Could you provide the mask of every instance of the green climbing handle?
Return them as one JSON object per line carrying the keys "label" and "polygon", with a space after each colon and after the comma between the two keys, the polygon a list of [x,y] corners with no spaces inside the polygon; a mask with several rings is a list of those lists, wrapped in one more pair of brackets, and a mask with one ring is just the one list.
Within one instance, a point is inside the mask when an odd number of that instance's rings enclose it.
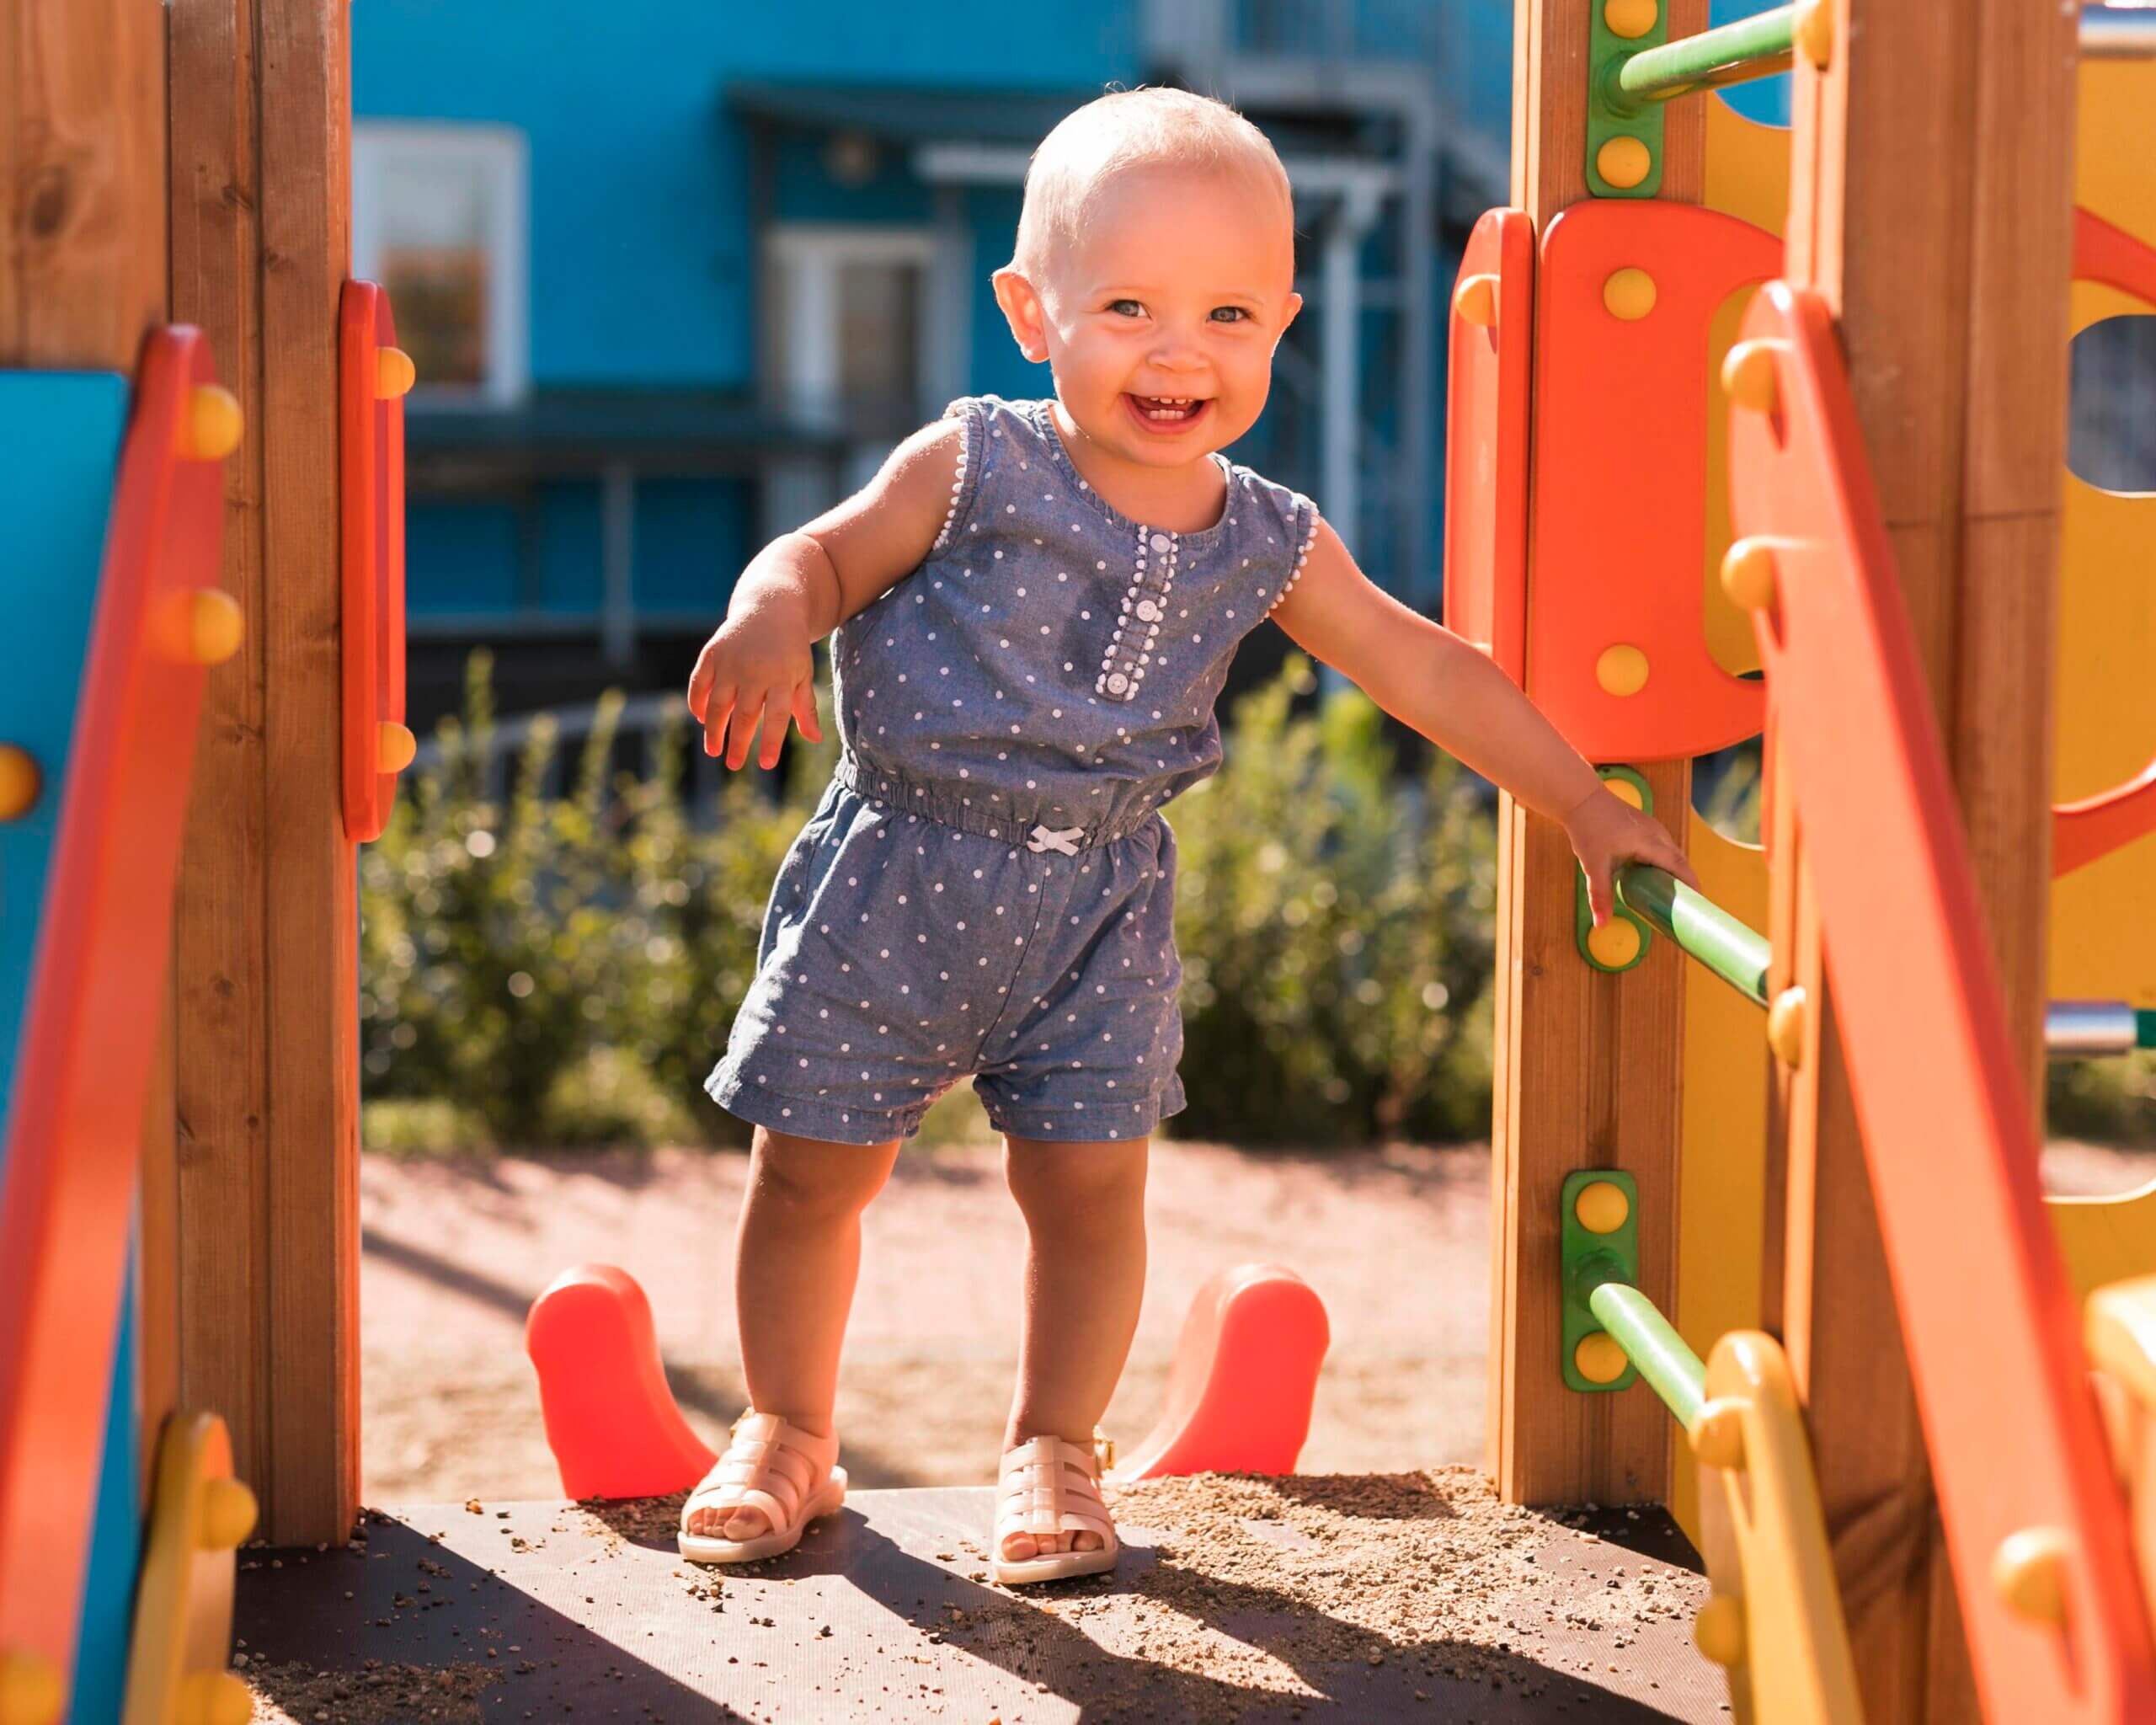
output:
{"label": "green climbing handle", "polygon": [[1620,112],[1644,103],[1666,100],[1699,90],[1758,78],[1790,69],[1797,7],[1785,5],[1742,20],[1629,55],[1615,63],[1606,93],[1611,106]]}
{"label": "green climbing handle", "polygon": [[1758,1005],[1767,1005],[1767,977],[1772,950],[1766,938],[1664,871],[1636,863],[1619,870],[1614,888],[1619,902],[1674,942],[1682,949]]}
{"label": "green climbing handle", "polygon": [[1629,1284],[1610,1279],[1593,1289],[1588,1302],[1592,1312],[1684,1428],[1689,1431],[1705,1401],[1704,1365],[1647,1296]]}

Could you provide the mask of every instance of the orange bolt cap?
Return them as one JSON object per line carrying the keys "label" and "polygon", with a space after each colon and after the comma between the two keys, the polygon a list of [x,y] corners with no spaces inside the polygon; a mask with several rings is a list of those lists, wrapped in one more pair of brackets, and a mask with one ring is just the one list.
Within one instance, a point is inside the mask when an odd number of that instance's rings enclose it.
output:
{"label": "orange bolt cap", "polygon": [[377,398],[384,399],[401,398],[412,388],[416,380],[416,367],[408,354],[398,348],[387,347],[377,350],[376,384]]}
{"label": "orange bolt cap", "polygon": [[0,745],[0,821],[17,820],[26,814],[36,802],[41,788],[41,772],[35,758],[25,750],[16,745]]}
{"label": "orange bolt cap", "polygon": [[1622,1227],[1630,1213],[1630,1201],[1622,1188],[1610,1181],[1596,1181],[1581,1188],[1575,1199],[1575,1216],[1582,1226],[1596,1234],[1609,1234]]}
{"label": "orange bolt cap", "polygon": [[2065,1586],[2066,1560],[2072,1548],[2069,1532],[2059,1527],[2036,1527],[2016,1531],[2000,1543],[1991,1566],[1991,1579],[1997,1595],[2018,1615],[2031,1621],[2063,1626],[2067,1615]]}
{"label": "orange bolt cap", "polygon": [[207,666],[224,663],[237,653],[244,638],[244,618],[237,601],[221,589],[202,588],[186,595],[186,638],[183,654],[188,662]]}
{"label": "orange bolt cap", "polygon": [[1609,921],[1591,931],[1587,939],[1590,956],[1598,964],[1610,969],[1624,969],[1638,958],[1641,948],[1641,937],[1639,930],[1624,916],[1613,916]]}
{"label": "orange bolt cap", "polygon": [[202,1548],[207,1551],[228,1551],[237,1549],[252,1532],[258,1517],[258,1503],[249,1487],[237,1479],[224,1477],[204,1480],[200,1486],[198,1530]]}
{"label": "orange bolt cap", "polygon": [[1649,315],[1656,303],[1657,289],[1653,277],[1644,270],[1629,266],[1613,272],[1604,282],[1603,296],[1607,311],[1622,321],[1637,321]]}
{"label": "orange bolt cap", "polygon": [[1610,777],[1604,781],[1606,790],[1620,801],[1636,809],[1645,810],[1645,802],[1639,788],[1628,779],[1619,777]]}
{"label": "orange bolt cap", "polygon": [[1596,169],[1607,184],[1620,190],[1630,190],[1645,182],[1653,163],[1651,153],[1644,141],[1630,136],[1618,136],[1605,142],[1596,154]]}
{"label": "orange bolt cap", "polygon": [[1653,28],[1659,16],[1657,0],[1606,0],[1604,10],[1604,23],[1614,35],[1630,40],[1644,35]]}
{"label": "orange bolt cap", "polygon": [[187,458],[200,461],[221,461],[239,445],[244,429],[244,415],[236,396],[221,386],[196,385],[188,390],[179,441],[181,451]]}
{"label": "orange bolt cap", "polygon": [[1580,1375],[1593,1384],[1614,1383],[1624,1375],[1630,1365],[1620,1345],[1607,1332],[1597,1332],[1582,1338],[1575,1348],[1574,1365]]}
{"label": "orange bolt cap", "polygon": [[1460,282],[1452,302],[1456,313],[1463,321],[1477,327],[1488,328],[1495,325],[1497,317],[1497,291],[1500,279],[1493,275],[1484,274],[1470,276]]}
{"label": "orange bolt cap", "polygon": [[416,755],[416,740],[411,729],[396,721],[378,721],[377,740],[377,769],[383,773],[398,773],[411,764]]}
{"label": "orange bolt cap", "polygon": [[1605,692],[1620,697],[1635,695],[1647,684],[1650,665],[1645,654],[1638,647],[1620,643],[1605,649],[1597,660],[1596,672],[1598,683]]}
{"label": "orange bolt cap", "polygon": [[1806,59],[1816,68],[1823,70],[1830,64],[1833,32],[1833,17],[1829,0],[1806,0],[1796,8],[1791,38]]}
{"label": "orange bolt cap", "polygon": [[1784,1065],[1794,1069],[1801,1067],[1807,992],[1801,985],[1792,985],[1780,991],[1769,1007],[1767,1031],[1769,1047]]}
{"label": "orange bolt cap", "polygon": [[1742,1601],[1732,1594],[1716,1594],[1702,1605],[1694,1621],[1694,1639],[1701,1652],[1708,1659],[1727,1669],[1744,1663],[1747,1652],[1746,1614]]}
{"label": "orange bolt cap", "polygon": [[1772,413],[1777,405],[1779,388],[1777,355],[1780,344],[1766,339],[1740,342],[1730,349],[1721,367],[1721,382],[1727,394],[1737,405],[1758,413]]}
{"label": "orange bolt cap", "polygon": [[1724,555],[1720,571],[1721,585],[1726,597],[1737,606],[1747,611],[1764,610],[1773,604],[1775,590],[1776,567],[1772,544],[1764,537],[1748,537],[1733,542]]}

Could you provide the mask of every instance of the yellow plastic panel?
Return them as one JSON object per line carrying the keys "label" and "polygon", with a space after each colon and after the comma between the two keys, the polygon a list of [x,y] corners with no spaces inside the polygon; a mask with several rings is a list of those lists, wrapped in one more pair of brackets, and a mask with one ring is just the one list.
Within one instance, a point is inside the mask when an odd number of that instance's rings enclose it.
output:
{"label": "yellow plastic panel", "polygon": [[[1759,1324],[1769,1060],[1764,1012],[1699,964],[1687,964],[1684,988],[1675,1326],[1703,1358],[1718,1337]],[[1755,929],[1765,929],[1768,912],[1767,870],[1763,852],[1721,836],[1694,809],[1685,833],[1686,849],[1709,899]],[[1670,1494],[1671,1513],[1697,1546],[1701,1537],[1698,1470],[1688,1447],[1677,1445]]]}
{"label": "yellow plastic panel", "polygon": [[2108,1196],[2048,1198],[2046,1202],[2079,1300],[2087,1300],[2097,1289],[2136,1278],[2148,1278],[2156,1288],[2156,1181],[2132,1192]]}
{"label": "yellow plastic panel", "polygon": [[1735,1718],[1764,1725],[1861,1725],[1864,1716],[1822,1513],[1808,1439],[1785,1357],[1779,1343],[1762,1332],[1741,1331],[1723,1337],[1708,1359],[1705,1375],[1706,1410],[1726,1418],[1732,1412],[1742,1435],[1740,1466],[1705,1469],[1712,1503],[1709,1540],[1701,1546],[1709,1567],[1714,1616],[1742,1626],[1744,1658],[1727,1669]]}
{"label": "yellow plastic panel", "polygon": [[1720,93],[1710,93],[1704,99],[1705,118],[1705,206],[1740,218],[1778,236],[1785,232],[1792,136],[1788,128],[1752,120],[1737,113]]}

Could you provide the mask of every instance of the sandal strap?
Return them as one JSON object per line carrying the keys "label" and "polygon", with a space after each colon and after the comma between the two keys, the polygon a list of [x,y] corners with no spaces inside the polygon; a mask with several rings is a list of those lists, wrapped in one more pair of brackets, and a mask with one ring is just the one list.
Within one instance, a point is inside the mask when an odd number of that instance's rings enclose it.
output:
{"label": "sandal strap", "polygon": [[1093,1470],[1095,1457],[1093,1450],[1047,1435],[1033,1439],[1006,1453],[1003,1459],[996,1523],[996,1539],[1013,1531],[1037,1536],[1067,1532],[1089,1531],[1098,1535],[1109,1550],[1118,1544]]}
{"label": "sandal strap", "polygon": [[829,1474],[836,1460],[838,1445],[835,1434],[819,1438],[774,1416],[750,1410],[735,1421],[726,1450],[691,1493],[682,1514],[703,1508],[755,1508],[765,1514],[774,1530],[789,1525],[816,1484]]}

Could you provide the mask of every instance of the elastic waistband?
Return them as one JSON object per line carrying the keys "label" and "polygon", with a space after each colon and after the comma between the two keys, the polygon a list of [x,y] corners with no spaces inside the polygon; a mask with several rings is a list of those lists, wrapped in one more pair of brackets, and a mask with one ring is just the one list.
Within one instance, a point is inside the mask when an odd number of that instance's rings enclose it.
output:
{"label": "elastic waistband", "polygon": [[1091,823],[1064,826],[1054,824],[1061,815],[1004,791],[921,782],[883,767],[870,766],[846,752],[834,770],[834,782],[870,802],[983,837],[1064,853],[1113,843],[1139,832],[1157,817],[1156,805],[1141,800]]}

